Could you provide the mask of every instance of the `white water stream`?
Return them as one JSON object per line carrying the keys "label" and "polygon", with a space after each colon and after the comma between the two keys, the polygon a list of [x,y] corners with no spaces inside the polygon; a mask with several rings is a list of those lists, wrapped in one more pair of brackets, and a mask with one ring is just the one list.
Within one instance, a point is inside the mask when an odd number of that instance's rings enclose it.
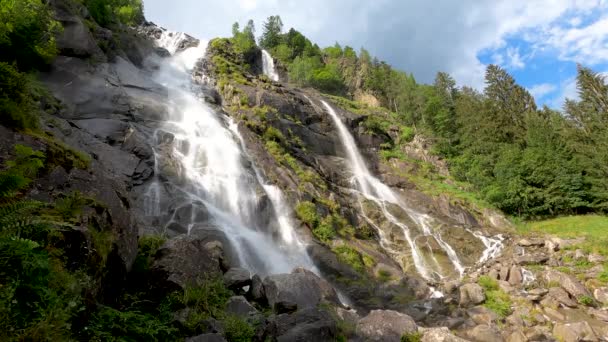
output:
{"label": "white water stream", "polygon": [[[334,109],[327,102],[321,101],[330,115],[338,130],[340,138],[344,146],[353,176],[353,181],[356,193],[373,202],[380,208],[385,219],[395,226],[400,228],[411,252],[411,258],[418,273],[427,280],[440,280],[449,275],[449,271],[443,269],[429,245],[430,255],[423,253],[424,248],[428,246],[428,239],[433,239],[449,259],[455,271],[462,277],[465,268],[453,247],[445,242],[438,229],[440,225],[434,222],[433,218],[426,214],[421,213],[409,207],[386,185],[370,173],[353,137]],[[394,242],[389,239],[386,233],[367,215],[361,198],[359,198],[362,215],[379,233],[381,246],[385,248],[388,253],[395,255],[399,254],[394,247]],[[486,248],[482,256],[483,261],[496,256],[502,246],[501,240],[488,238],[478,233],[472,233],[483,242]],[[389,206],[400,208],[415,223],[415,227],[411,227],[397,217],[389,210]],[[417,240],[421,237],[426,237],[426,242],[421,245]],[[417,233],[413,239],[414,228]],[[433,296],[439,296],[435,292]]]}
{"label": "white water stream", "polygon": [[277,82],[279,81],[279,75],[275,68],[274,61],[271,55],[266,50],[262,50],[262,51],[263,73],[269,78],[274,81]]}
{"label": "white water stream", "polygon": [[[291,272],[293,268],[301,266],[314,271],[314,266],[306,252],[305,246],[298,238],[292,224],[288,207],[284,202],[280,190],[274,186],[266,184],[250,161],[242,145],[242,139],[231,120],[223,114],[215,111],[204,102],[192,82],[191,73],[196,63],[204,54],[206,44],[175,53],[183,35],[165,32],[158,43],[174,55],[163,61],[154,79],[169,90],[168,112],[169,117],[156,132],[155,171],[162,173],[158,165],[170,166],[177,180],[173,184],[182,194],[185,199],[180,206],[191,206],[195,203],[201,203],[209,217],[206,223],[223,232],[237,255],[239,264],[252,272],[264,275]],[[151,184],[145,201],[147,214],[152,215],[166,214],[160,212],[160,182],[158,178]],[[162,146],[158,135],[172,134],[173,138],[168,146]],[[187,228],[190,235],[196,227],[196,214],[193,209],[193,219]],[[268,209],[268,201],[272,208]],[[268,200],[263,202],[266,195]]]}

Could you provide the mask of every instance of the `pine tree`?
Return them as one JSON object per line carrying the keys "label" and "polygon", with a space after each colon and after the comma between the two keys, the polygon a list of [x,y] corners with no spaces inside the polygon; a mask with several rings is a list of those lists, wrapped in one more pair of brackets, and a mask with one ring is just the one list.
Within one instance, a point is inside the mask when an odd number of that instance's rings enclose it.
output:
{"label": "pine tree", "polygon": [[283,28],[283,24],[279,15],[268,17],[267,21],[263,25],[263,31],[262,35],[260,39],[260,46],[265,49],[271,49],[277,46],[282,42],[282,38],[281,33]]}

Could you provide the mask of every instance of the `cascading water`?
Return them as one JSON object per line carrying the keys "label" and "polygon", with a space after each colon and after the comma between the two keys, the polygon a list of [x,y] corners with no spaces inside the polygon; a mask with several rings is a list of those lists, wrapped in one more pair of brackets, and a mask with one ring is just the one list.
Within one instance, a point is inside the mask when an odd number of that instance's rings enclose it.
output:
{"label": "cascading water", "polygon": [[271,55],[266,50],[262,50],[262,51],[263,73],[272,80],[276,82],[280,81],[279,80],[279,76],[274,64],[274,61]]}
{"label": "cascading water", "polygon": [[[450,274],[440,265],[429,245],[428,249],[429,253],[425,253],[424,247],[429,244],[429,238],[441,249],[448,258],[453,268],[459,276],[463,275],[465,269],[456,252],[441,236],[438,226],[430,216],[419,212],[409,207],[386,185],[372,175],[367,167],[363,158],[357,147],[354,139],[333,108],[323,100],[323,104],[336,126],[345,149],[348,161],[353,174],[354,192],[358,195],[363,195],[359,199],[362,215],[367,222],[378,230],[382,247],[395,257],[399,258],[398,246],[388,238],[387,234],[366,212],[363,200],[372,201],[381,211],[384,220],[401,229],[404,238],[410,248],[411,258],[416,269],[421,276],[428,280],[441,280]],[[487,238],[479,234],[474,235],[483,242],[487,249],[484,254],[487,258],[492,257],[500,250],[500,245],[493,239]],[[414,225],[409,225],[395,215],[395,210],[400,210],[408,216]],[[422,237],[427,242],[421,243],[417,241]],[[419,233],[413,238],[414,230]]]}
{"label": "cascading water", "polygon": [[[235,253],[241,266],[261,275],[291,272],[293,268],[301,266],[314,271],[314,267],[305,250],[305,246],[298,240],[279,190],[264,183],[243,150],[238,131],[229,129],[232,121],[222,113],[217,113],[204,103],[192,82],[191,73],[196,63],[204,54],[205,45],[201,43],[198,47],[175,53],[171,58],[164,60],[155,76],[155,80],[166,87],[169,93],[168,118],[157,131],[154,147],[156,165],[154,169],[162,174],[171,173],[172,185],[183,198],[182,205],[191,207],[195,204],[200,204],[199,213],[192,211],[188,232],[194,234],[200,221],[197,216],[206,216],[205,224],[223,232]],[[160,181],[156,180],[151,184],[146,197],[147,214],[151,215],[158,214],[160,197],[159,193]],[[165,32],[158,43],[171,52],[175,52],[181,38],[179,34]],[[170,135],[170,139],[160,138]],[[269,201],[263,201],[267,195]]]}

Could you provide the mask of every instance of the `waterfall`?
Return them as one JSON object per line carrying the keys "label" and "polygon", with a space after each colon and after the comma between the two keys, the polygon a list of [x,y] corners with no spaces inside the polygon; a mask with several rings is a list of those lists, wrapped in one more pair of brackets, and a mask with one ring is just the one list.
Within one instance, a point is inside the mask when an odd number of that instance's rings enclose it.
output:
{"label": "waterfall", "polygon": [[[454,269],[461,277],[464,272],[464,267],[454,249],[444,241],[439,232],[432,226],[433,220],[430,216],[419,212],[409,207],[386,185],[377,178],[371,174],[352,136],[333,108],[326,102],[322,100],[323,104],[336,126],[347,156],[353,176],[355,190],[366,199],[372,201],[380,208],[385,219],[395,226],[400,228],[410,249],[415,268],[422,277],[428,280],[439,280],[447,276],[432,252],[430,257],[425,257],[423,250],[416,240],[420,237],[432,238],[448,257]],[[367,216],[363,205],[360,200],[363,217],[379,231],[382,247],[387,246],[389,253],[395,255],[395,249],[391,247],[394,243],[390,241],[382,229]],[[410,226],[391,213],[389,206],[395,206],[403,211],[415,223],[415,227]],[[418,230],[419,234],[416,239],[412,238],[414,228]]]}
{"label": "waterfall", "polygon": [[276,82],[280,81],[279,80],[279,76],[278,73],[275,68],[274,61],[272,57],[266,50],[262,50],[263,72],[264,74],[272,80]]}
{"label": "waterfall", "polygon": [[[197,62],[204,54],[206,45],[201,43],[199,47],[190,48],[162,61],[154,79],[168,89],[169,99],[167,106],[169,119],[163,122],[155,135],[169,135],[170,139],[156,139],[153,149],[156,156],[156,169],[162,174],[171,173],[171,186],[175,188],[182,200],[179,208],[187,207],[192,208],[191,221],[187,226],[188,234],[195,234],[198,226],[197,216],[204,216],[204,229],[213,228],[223,232],[235,252],[239,265],[261,275],[291,272],[293,268],[300,266],[315,270],[303,244],[297,237],[279,190],[263,182],[241,144],[242,140],[230,119],[222,113],[215,111],[204,102],[192,80],[192,70]],[[158,43],[173,53],[182,36],[174,33],[165,33]],[[158,175],[150,186],[147,202],[160,201]],[[157,212],[158,203],[146,203],[150,208],[146,211],[151,214]]]}

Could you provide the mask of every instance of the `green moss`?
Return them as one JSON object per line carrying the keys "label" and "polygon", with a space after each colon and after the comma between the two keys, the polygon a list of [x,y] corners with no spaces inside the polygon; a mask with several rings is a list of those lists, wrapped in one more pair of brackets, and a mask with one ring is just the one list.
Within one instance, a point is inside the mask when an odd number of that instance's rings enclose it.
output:
{"label": "green moss", "polygon": [[585,295],[578,297],[578,302],[582,305],[588,306],[592,306],[595,304],[595,300],[592,297]]}
{"label": "green moss", "polygon": [[279,130],[272,126],[268,126],[265,132],[264,133],[263,137],[266,141],[270,141],[281,142],[285,140],[285,138],[283,134]]}
{"label": "green moss", "polygon": [[308,201],[300,202],[296,205],[295,211],[298,219],[305,223],[310,227],[315,228],[319,223],[319,218],[317,213],[315,204]]}
{"label": "green moss", "polygon": [[422,333],[418,332],[412,332],[414,333],[409,333],[402,335],[400,341],[403,342],[420,342],[422,338]]}
{"label": "green moss", "polygon": [[325,243],[329,243],[333,239],[334,239],[336,235],[336,230],[335,232],[333,217],[331,216],[327,216],[322,219],[319,223],[312,231],[316,238]]}
{"label": "green moss", "polygon": [[255,334],[255,330],[253,326],[242,319],[236,316],[228,316],[223,320],[222,325],[224,329],[224,334],[228,342],[247,342],[252,341]]}
{"label": "green moss", "polygon": [[102,265],[105,265],[108,256],[112,250],[115,239],[113,232],[109,231],[98,230],[93,228],[92,227],[89,231],[93,244],[94,249],[97,253],[102,259]]}
{"label": "green moss", "polygon": [[337,255],[339,260],[349,265],[354,269],[359,272],[363,272],[365,269],[365,265],[362,258],[361,254],[355,249],[349,246],[345,245],[341,245],[333,248],[332,251]]}
{"label": "green moss", "polygon": [[511,314],[512,308],[511,310],[512,302],[508,294],[501,290],[499,288],[497,281],[487,276],[483,276],[479,278],[478,283],[484,289],[486,300],[483,305],[484,306],[496,313],[499,317],[504,318]]}
{"label": "green moss", "polygon": [[390,272],[386,270],[382,269],[381,268],[378,272],[377,276],[380,281],[385,282],[392,280],[392,276]]}

